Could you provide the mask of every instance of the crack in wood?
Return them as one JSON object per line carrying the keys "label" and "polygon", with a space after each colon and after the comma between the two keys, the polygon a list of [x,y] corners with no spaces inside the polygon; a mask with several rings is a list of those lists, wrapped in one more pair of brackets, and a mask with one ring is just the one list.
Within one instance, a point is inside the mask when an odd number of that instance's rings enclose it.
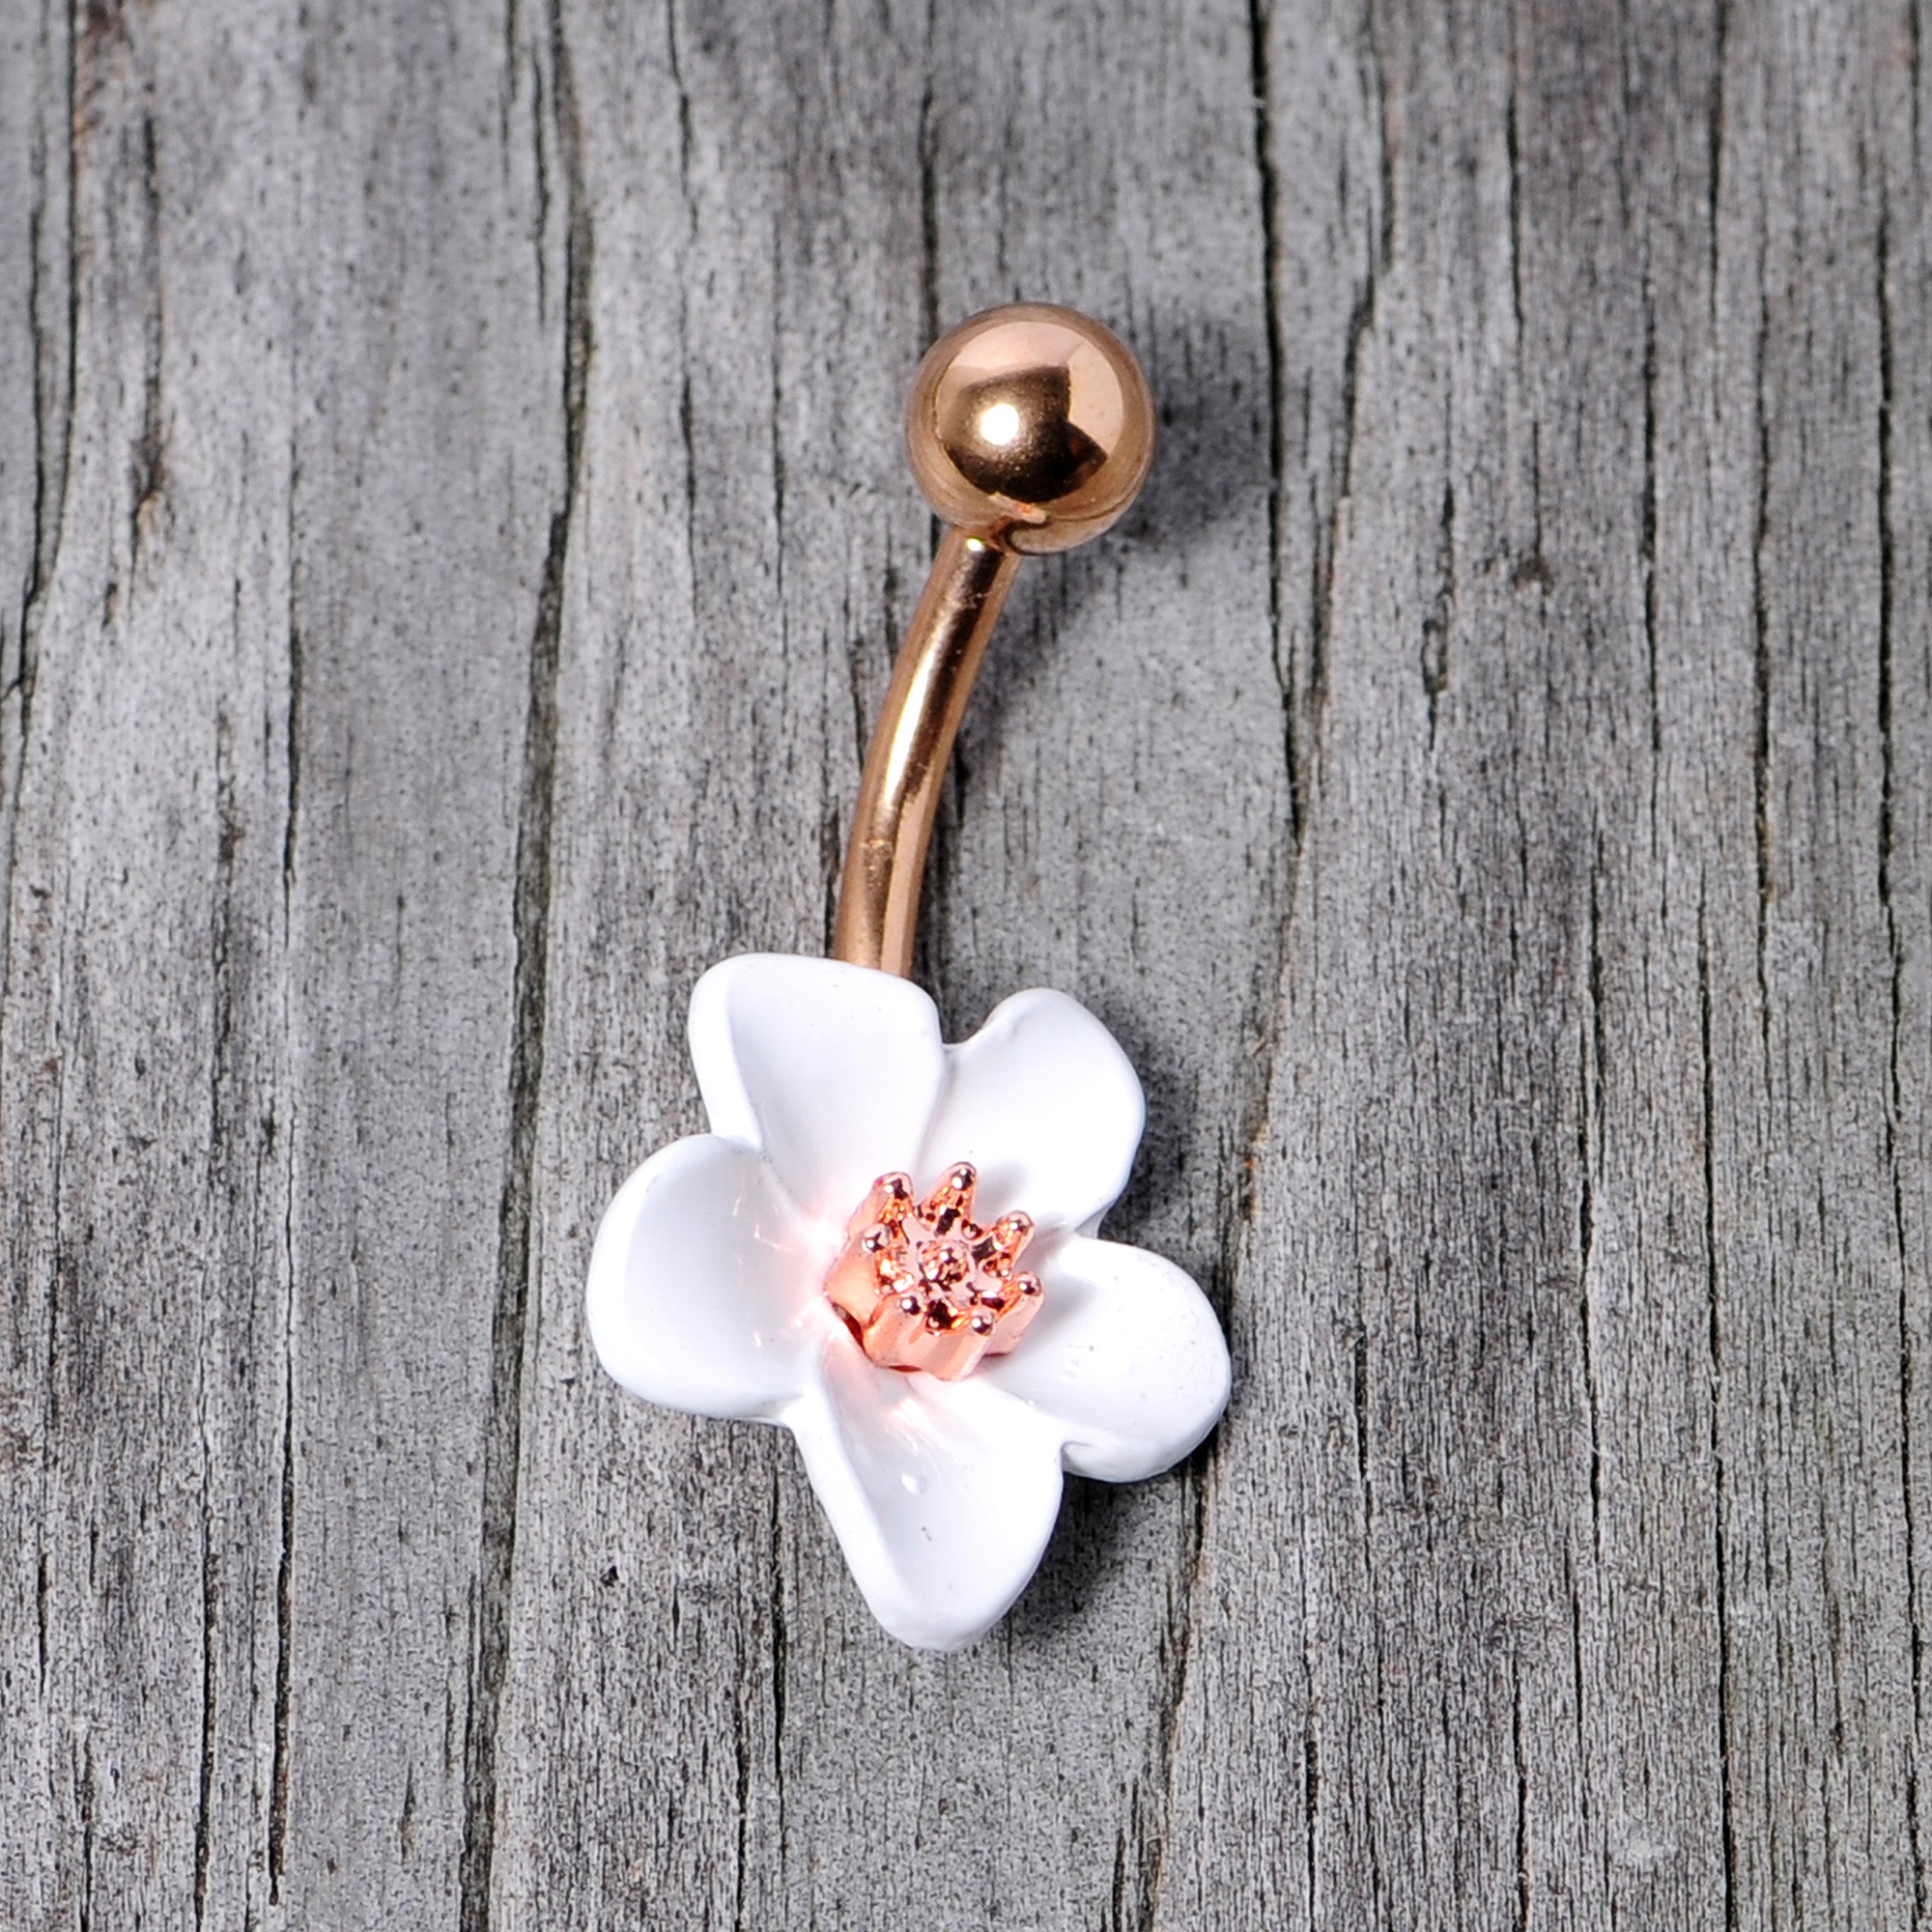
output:
{"label": "crack in wood", "polygon": [[520,1478],[524,1369],[533,1252],[535,1156],[543,1079],[552,880],[552,846],[558,735],[557,697],[566,567],[581,483],[591,335],[592,230],[574,76],[559,0],[551,0],[550,49],[565,207],[565,289],[561,387],[563,458],[558,505],[551,520],[531,642],[513,910],[516,964],[511,1050],[509,1149],[499,1210],[497,1298],[491,1328],[491,1397],[485,1432],[475,1645],[466,1734],[458,1917],[464,1932],[490,1932],[497,1803],[497,1749],[507,1674]]}
{"label": "crack in wood", "polygon": [[1700,1029],[1708,1359],[1710,1381],[1710,1435],[1714,1481],[1712,1519],[1715,1580],[1715,1615],[1718,1668],[1717,1708],[1724,1920],[1728,1932],[1738,1925],[1738,1859],[1731,1765],[1733,1720],[1727,1545],[1730,1532],[1724,1441],[1724,1394],[1719,1250],[1717,1210],[1717,1108],[1707,886],[1700,880],[1697,932],[1697,978]]}
{"label": "crack in wood", "polygon": [[1767,245],[1761,234],[1759,258],[1760,300],[1755,344],[1753,396],[1755,435],[1756,491],[1751,545],[1750,586],[1755,698],[1752,755],[1757,907],[1756,958],[1759,1027],[1767,1092],[1772,1091],[1772,1001],[1769,979],[1770,914],[1775,889],[1775,848],[1771,794],[1773,675],[1766,568],[1771,543],[1772,439],[1769,414],[1768,369],[1771,336]]}
{"label": "crack in wood", "polygon": [[[1875,298],[1879,350],[1876,516],[1879,576],[1877,703],[1881,765],[1877,883],[1889,957],[1887,1146],[1898,1282],[1899,1480],[1904,1538],[1905,1614],[1909,1632],[1911,1701],[1915,1719],[1924,1710],[1924,1635],[1918,1609],[1918,1510],[1914,1485],[1915,1435],[1913,1413],[1916,1369],[1911,1321],[1912,1267],[1899,1135],[1908,1111],[1900,1062],[1905,1035],[1905,952],[1892,893],[1897,775],[1893,725],[1896,581],[1897,573],[1892,491],[1895,381],[1889,196],[1882,185],[1875,240]],[[1905,1798],[1916,1919],[1922,1922],[1928,1912],[1928,1876],[1923,1833],[1919,1768],[1917,1752],[1909,1754],[1905,1769]]]}

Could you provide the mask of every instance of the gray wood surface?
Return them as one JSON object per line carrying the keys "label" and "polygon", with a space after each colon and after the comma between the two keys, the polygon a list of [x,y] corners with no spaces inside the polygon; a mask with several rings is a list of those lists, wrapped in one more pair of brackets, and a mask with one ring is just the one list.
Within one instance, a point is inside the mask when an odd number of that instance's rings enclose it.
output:
{"label": "gray wood surface", "polygon": [[[156,1927],[1905,1928],[1929,1923],[1925,1539],[1932,1504],[1932,253],[1919,13],[1827,0],[1343,0],[782,6],[12,0],[0,24],[0,1921],[24,1928]],[[1136,345],[1161,400],[1164,444],[1143,504],[1109,541],[1025,573],[966,731],[936,846],[921,968],[956,1033],[1023,984],[1072,991],[1119,1032],[1148,1082],[1150,1141],[1113,1229],[1190,1266],[1226,1316],[1238,1380],[1229,1419],[1179,1473],[1131,1490],[1075,1483],[1040,1577],[1000,1632],[954,1659],[905,1653],[870,1625],[784,1437],[645,1409],[598,1372],[579,1314],[590,1232],[624,1172],[700,1118],[681,1038],[691,981],[729,951],[821,949],[865,735],[932,539],[896,445],[903,384],[938,326],[1019,295],[1089,307]]]}

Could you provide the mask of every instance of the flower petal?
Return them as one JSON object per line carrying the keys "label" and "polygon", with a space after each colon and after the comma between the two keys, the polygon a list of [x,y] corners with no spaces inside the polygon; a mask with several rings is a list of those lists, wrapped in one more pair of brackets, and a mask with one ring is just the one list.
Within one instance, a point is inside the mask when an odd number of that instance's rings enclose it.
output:
{"label": "flower petal", "polygon": [[837,1319],[817,1288],[829,1257],[755,1151],[715,1135],[681,1139],[655,1154],[631,1176],[603,1217],[594,1245],[587,1291],[587,1321],[592,1343],[609,1373],[631,1392],[667,1406],[707,1415],[773,1420],[815,1379],[813,1363]]}
{"label": "flower petal", "polygon": [[820,1398],[801,1404],[786,1419],[799,1441],[808,1471],[867,1605],[887,1631],[907,1644],[933,1650],[954,1650],[983,1634],[1009,1608],[1036,1570],[1057,1515],[1063,1484],[1054,1428],[973,1378],[950,1385],[928,1376],[877,1369],[842,1335],[826,1350]]}
{"label": "flower petal", "polygon": [[919,1179],[922,1184],[951,1162],[971,1161],[980,1172],[975,1216],[984,1221],[1014,1208],[1026,1210],[1042,1229],[1074,1229],[1094,1225],[1125,1186],[1144,1126],[1145,1105],[1140,1083],[1125,1056],[1102,1024],[1074,1000],[1057,992],[1036,989],[1003,1001],[974,1037],[949,1050],[946,1087],[924,1143]]}
{"label": "flower petal", "polygon": [[831,960],[755,953],[727,960],[705,974],[694,991],[690,1018],[691,1050],[713,1131],[760,1148],[806,1216],[840,1227],[879,1174],[913,1164],[945,1074],[937,1012],[924,991],[897,976]]}
{"label": "flower petal", "polygon": [[1057,1429],[1066,1468],[1084,1476],[1134,1482],[1156,1474],[1183,1457],[1205,1437],[1227,1406],[1231,1377],[1226,1344],[1213,1310],[1190,1276],[1159,1256],[1126,1245],[1075,1236],[1039,1264],[1045,1293],[1038,1313],[1012,1353],[981,1363],[974,1378],[1030,1405]]}

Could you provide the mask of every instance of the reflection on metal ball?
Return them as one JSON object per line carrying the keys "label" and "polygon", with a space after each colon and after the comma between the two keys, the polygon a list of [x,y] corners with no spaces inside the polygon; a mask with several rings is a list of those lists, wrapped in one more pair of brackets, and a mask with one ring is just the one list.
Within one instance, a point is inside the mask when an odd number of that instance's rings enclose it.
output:
{"label": "reflection on metal ball", "polygon": [[1105,327],[1076,311],[1028,302],[990,310],[962,322],[933,345],[919,366],[907,406],[907,446],[919,484],[940,517],[954,527],[1015,552],[1033,554],[1068,549],[1102,532],[1126,510],[1145,480],[1153,448],[1154,417],[1149,385],[1132,353]]}

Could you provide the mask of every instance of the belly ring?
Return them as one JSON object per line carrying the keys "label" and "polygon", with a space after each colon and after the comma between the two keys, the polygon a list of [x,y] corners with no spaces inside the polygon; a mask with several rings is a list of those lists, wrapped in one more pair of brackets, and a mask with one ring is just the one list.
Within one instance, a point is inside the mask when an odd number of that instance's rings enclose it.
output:
{"label": "belly ring", "polygon": [[1167,1261],[1095,1234],[1127,1180],[1145,1118],[1139,1080],[1101,1023],[1065,994],[1035,989],[1007,998],[968,1040],[944,1044],[934,1003],[909,980],[925,852],[952,739],[1002,605],[1022,558],[1098,536],[1134,499],[1152,454],[1152,406],[1138,363],[1110,330],[1066,309],[1024,303],[973,317],[931,347],[908,400],[907,447],[920,485],[947,526],[867,753],[828,959],[757,954],[729,958],[701,977],[690,1002],[690,1051],[712,1131],[663,1148],[629,1178],[602,1220],[591,1260],[586,1315],[595,1350],[617,1382],[655,1404],[788,1428],[862,1592],[886,1630],[914,1646],[953,1649],[990,1629],[1027,1585],[1052,1531],[1065,1471],[1118,1482],[1154,1476],[1193,1449],[1224,1410],[1230,1363],[1216,1318],[1195,1283]]}

